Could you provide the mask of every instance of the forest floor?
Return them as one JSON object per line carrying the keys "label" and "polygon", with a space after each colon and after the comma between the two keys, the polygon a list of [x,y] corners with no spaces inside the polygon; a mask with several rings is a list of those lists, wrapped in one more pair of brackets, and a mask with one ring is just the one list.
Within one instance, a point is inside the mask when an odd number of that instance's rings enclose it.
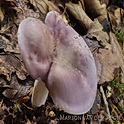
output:
{"label": "forest floor", "polygon": [[[94,104],[91,110],[87,113],[83,115],[71,115],[66,113],[55,106],[52,100],[49,96],[45,105],[37,108],[33,108],[31,104],[31,97],[33,86],[34,80],[30,77],[25,68],[21,58],[17,40],[17,35],[18,27],[21,21],[25,18],[30,16],[44,20],[46,13],[54,8],[54,9],[58,11],[58,9],[65,14],[70,14],[66,8],[63,8],[63,2],[60,4],[59,2],[57,3],[59,7],[57,8],[53,3],[57,1],[52,0],[49,5],[49,9],[44,7],[48,5],[43,1],[38,4],[39,0],[16,0],[18,1],[12,0],[0,0],[0,124],[124,124],[124,83],[120,79],[121,75],[120,70],[112,80],[98,85],[97,96]],[[87,32],[86,30],[81,34],[80,29],[79,31],[80,23],[73,17],[71,16],[67,18],[70,20],[70,25],[75,28],[75,29],[80,35],[85,35]],[[124,32],[121,32],[120,29],[115,31],[116,35],[119,40],[124,41]],[[120,43],[120,47],[124,44]],[[124,28],[122,24],[121,28]],[[77,23],[77,26],[74,24]]]}

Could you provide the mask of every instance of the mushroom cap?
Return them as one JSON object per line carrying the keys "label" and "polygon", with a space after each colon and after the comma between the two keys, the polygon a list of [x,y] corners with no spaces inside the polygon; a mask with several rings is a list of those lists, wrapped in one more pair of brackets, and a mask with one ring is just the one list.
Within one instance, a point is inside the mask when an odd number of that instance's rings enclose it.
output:
{"label": "mushroom cap", "polygon": [[58,107],[63,109],[67,112],[73,114],[81,114],[85,113],[90,110],[94,102],[96,94],[97,86],[97,76],[95,62],[92,54],[90,50],[82,37],[71,27],[65,24],[57,12],[49,12],[46,18],[45,22],[49,27],[53,28],[55,38],[57,43],[55,52],[56,56],[53,60],[53,63],[49,72],[48,79],[47,83],[46,84],[49,90],[51,96],[54,102]]}
{"label": "mushroom cap", "polygon": [[[60,108],[71,114],[84,114],[90,110],[94,102],[96,94],[97,88],[97,78],[95,62],[92,54],[90,50],[82,37],[70,26],[65,24],[60,15],[56,11],[52,11],[47,14],[44,25],[40,20],[32,18],[28,18],[23,21],[22,22],[19,27],[19,34],[18,38],[21,54],[27,70],[31,76],[35,79],[39,78],[44,81],[55,104]],[[37,106],[40,106],[40,103],[42,103],[43,99],[38,100]],[[38,94],[35,91],[35,95],[38,95],[43,92],[40,92],[40,88],[34,88],[39,90]]]}
{"label": "mushroom cap", "polygon": [[23,60],[26,68],[30,75],[35,79],[40,78],[41,80],[45,80],[47,78],[47,74],[49,71],[51,61],[52,63],[53,49],[53,37],[50,31],[46,25],[41,21],[39,19],[31,18],[33,17],[29,17],[25,19],[20,23],[18,31],[18,41],[21,54]]}

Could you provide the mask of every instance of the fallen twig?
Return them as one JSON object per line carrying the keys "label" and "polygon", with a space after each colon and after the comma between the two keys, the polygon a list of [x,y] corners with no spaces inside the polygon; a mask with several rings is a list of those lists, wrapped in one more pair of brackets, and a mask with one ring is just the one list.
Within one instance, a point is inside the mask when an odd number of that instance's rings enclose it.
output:
{"label": "fallen twig", "polygon": [[108,116],[109,119],[112,124],[113,124],[113,121],[112,121],[109,109],[107,99],[106,101],[106,97],[102,86],[100,86],[100,90],[102,94],[105,105]]}

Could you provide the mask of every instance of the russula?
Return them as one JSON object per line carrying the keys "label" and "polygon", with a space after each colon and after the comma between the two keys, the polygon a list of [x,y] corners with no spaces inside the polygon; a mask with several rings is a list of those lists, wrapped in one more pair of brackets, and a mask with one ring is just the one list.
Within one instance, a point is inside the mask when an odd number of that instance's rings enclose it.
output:
{"label": "russula", "polygon": [[29,18],[23,20],[19,26],[18,33],[18,41],[22,58],[24,62],[26,68],[30,75],[36,80],[34,85],[34,89],[32,97],[32,104],[35,106],[40,106],[45,103],[48,93],[52,98],[56,106],[71,114],[84,114],[90,110],[94,102],[96,94],[97,86],[97,76],[95,62],[92,54],[85,42],[83,38],[70,26],[65,23],[60,15],[56,11],[52,11],[47,14],[45,21],[45,24],[41,21],[37,19],[29,17]]}

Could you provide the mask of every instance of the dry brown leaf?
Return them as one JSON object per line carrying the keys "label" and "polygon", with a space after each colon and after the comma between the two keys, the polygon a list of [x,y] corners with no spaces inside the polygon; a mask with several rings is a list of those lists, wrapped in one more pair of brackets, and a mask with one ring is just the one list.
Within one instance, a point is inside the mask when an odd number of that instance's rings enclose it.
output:
{"label": "dry brown leaf", "polygon": [[[0,103],[0,116],[4,115],[4,112],[2,107],[3,101],[3,99]],[[0,123],[1,124],[1,121]]]}
{"label": "dry brown leaf", "polygon": [[15,39],[15,43],[14,41],[11,41],[4,37],[2,37],[3,44],[4,44],[6,45],[3,45],[7,47],[4,47],[4,51],[7,52],[15,53],[19,53],[19,50],[18,45]]}
{"label": "dry brown leaf", "polygon": [[0,74],[5,75],[7,80],[10,81],[11,79],[11,74],[15,72],[16,72],[16,76],[17,75],[19,79],[23,80],[26,79],[27,72],[26,71],[22,62],[20,61],[15,57],[11,55],[0,55]]}
{"label": "dry brown leaf", "polygon": [[33,4],[34,7],[39,9],[41,14],[42,14],[43,18],[45,18],[46,13],[47,15],[48,9],[48,0],[30,0],[30,3]]}
{"label": "dry brown leaf", "polygon": [[[89,0],[84,0],[86,11],[86,12],[89,16],[90,18],[95,19],[97,18],[99,22],[103,25],[104,29],[104,31],[108,32],[110,30],[109,27],[110,29],[109,25],[107,11],[106,7],[107,5],[107,0],[101,0],[101,2],[100,4],[100,0],[91,0],[93,1]],[[104,3],[106,4],[103,4]]]}
{"label": "dry brown leaf", "polygon": [[[102,31],[103,29],[102,25],[96,20],[95,19],[94,23],[89,30],[87,34],[87,37],[90,38],[91,42],[96,41],[94,40],[95,38],[97,43],[98,42],[101,46],[100,48],[97,44],[95,45],[97,49],[93,51],[94,56],[96,60],[97,68],[98,71],[100,70],[101,72],[101,75],[99,83],[102,83],[107,82],[113,80],[116,75],[117,77],[116,72],[119,71],[123,75],[124,73],[124,61],[123,57],[124,57],[122,54],[122,51],[119,44],[118,43],[114,34],[110,32],[110,35],[109,35],[105,32]],[[102,66],[99,66],[98,65],[98,61],[101,65]],[[124,79],[124,78],[122,75],[122,79]],[[90,47],[94,47],[92,46],[94,45],[90,46]],[[101,70],[98,68],[100,67],[101,69]]]}
{"label": "dry brown leaf", "polygon": [[28,119],[26,124],[32,124],[29,119]]}
{"label": "dry brown leaf", "polygon": [[7,31],[8,31],[10,27],[9,28],[8,24],[7,24],[3,26],[2,27],[0,31],[1,34],[3,34]]}
{"label": "dry brown leaf", "polygon": [[101,4],[106,4],[107,7],[109,3],[109,0],[100,0]]}
{"label": "dry brown leaf", "polygon": [[85,10],[84,0],[80,0],[83,10]]}
{"label": "dry brown leaf", "polygon": [[6,44],[5,40],[3,39],[1,35],[0,36],[0,48],[1,50],[6,48],[7,47]]}
{"label": "dry brown leaf", "polygon": [[103,18],[107,18],[106,4],[101,4],[99,0],[84,0],[85,7],[86,9],[86,13],[89,13],[87,14],[91,16],[89,17],[94,17],[95,18],[102,15],[103,16],[105,17]]}
{"label": "dry brown leaf", "polygon": [[87,35],[88,33],[88,37],[93,39],[94,38],[98,39],[96,40],[99,41],[102,46],[106,46],[106,43],[109,42],[109,37],[107,33],[105,32],[103,32],[103,27],[99,22],[97,19],[95,19],[93,25],[92,23],[90,30],[89,28]]}
{"label": "dry brown leaf", "polygon": [[52,120],[48,123],[51,124],[58,124],[58,120]]}
{"label": "dry brown leaf", "polygon": [[87,29],[89,29],[91,25],[93,22],[87,15],[83,9],[80,1],[78,4],[74,4],[74,3],[69,2],[65,4],[67,8],[74,17],[78,20],[79,20],[80,23]]}
{"label": "dry brown leaf", "polygon": [[26,103],[28,100],[29,102],[30,97],[28,96],[24,96],[26,97],[21,97],[18,102],[19,104]]}
{"label": "dry brown leaf", "polygon": [[121,79],[123,83],[124,81],[124,55],[122,50],[120,46],[114,33],[111,32],[109,33],[111,45],[112,47],[112,51],[115,56],[117,56],[117,61],[120,62],[121,66],[120,66],[122,70],[122,79]]}
{"label": "dry brown leaf", "polygon": [[115,15],[117,24],[120,24],[121,22],[121,17],[122,19],[121,14],[122,9],[120,8],[119,8],[115,10]]}
{"label": "dry brown leaf", "polygon": [[11,88],[7,83],[5,79],[4,80],[4,76],[0,75],[0,93],[2,93],[5,89],[10,88]]}
{"label": "dry brown leaf", "polygon": [[99,51],[95,53],[94,51],[94,56],[99,59],[97,60],[101,63],[102,67],[102,71],[101,78],[99,82],[100,83],[108,82],[109,81],[113,80],[115,76],[116,76],[118,75],[114,75],[114,71],[115,73],[116,69],[120,69],[121,65],[121,64],[118,59],[118,57],[113,54],[112,51],[111,47],[112,46],[108,45],[109,46],[108,48],[100,49],[99,50]]}
{"label": "dry brown leaf", "polygon": [[59,8],[54,4],[50,1],[46,0],[30,0],[31,4],[32,4],[41,11],[39,12],[43,14],[41,15],[45,17],[48,12],[54,10],[60,12]]}
{"label": "dry brown leaf", "polygon": [[0,41],[1,41],[0,45],[0,49],[2,49],[6,52],[19,53],[19,48],[18,47],[16,34],[17,32],[17,26],[12,23],[14,22],[9,22],[3,26],[2,27],[0,31],[1,35],[0,33]]}
{"label": "dry brown leaf", "polygon": [[0,120],[0,124],[5,124],[4,121]]}
{"label": "dry brown leaf", "polygon": [[110,32],[109,34],[110,38],[110,42],[112,46],[112,51],[115,55],[120,57],[120,61],[122,62],[122,66],[124,62],[124,56],[122,52],[122,50],[119,43],[118,42],[116,37],[114,33]]}
{"label": "dry brown leaf", "polygon": [[48,1],[49,11],[56,10],[54,11],[60,12],[59,8],[53,3],[50,1]]}
{"label": "dry brown leaf", "polygon": [[2,10],[0,6],[0,22],[3,21],[4,17],[3,11]]}
{"label": "dry brown leaf", "polygon": [[8,88],[5,90],[4,91],[2,94],[6,97],[10,99],[16,99],[20,97],[22,97],[28,94],[29,92],[29,88],[30,90],[31,85],[23,85],[19,84],[19,83],[16,76],[14,76],[16,75],[12,76],[10,83],[10,85],[8,85],[12,88]]}
{"label": "dry brown leaf", "polygon": [[112,27],[113,31],[115,31],[115,29],[118,25],[122,23],[122,19],[124,15],[124,10],[120,8],[119,8],[116,6],[112,5],[108,7],[108,13]]}
{"label": "dry brown leaf", "polygon": [[[110,81],[114,79],[114,77],[118,76],[116,74],[116,72],[118,72],[122,73],[122,75],[124,74],[124,70],[123,68],[124,64],[122,64],[120,56],[115,55],[112,51],[111,45],[108,44],[106,48],[102,49],[99,49],[99,51],[95,53],[94,54],[95,57],[98,58],[98,59],[102,65],[102,70],[101,79],[99,83],[102,83]],[[122,72],[120,70],[121,68]]]}

